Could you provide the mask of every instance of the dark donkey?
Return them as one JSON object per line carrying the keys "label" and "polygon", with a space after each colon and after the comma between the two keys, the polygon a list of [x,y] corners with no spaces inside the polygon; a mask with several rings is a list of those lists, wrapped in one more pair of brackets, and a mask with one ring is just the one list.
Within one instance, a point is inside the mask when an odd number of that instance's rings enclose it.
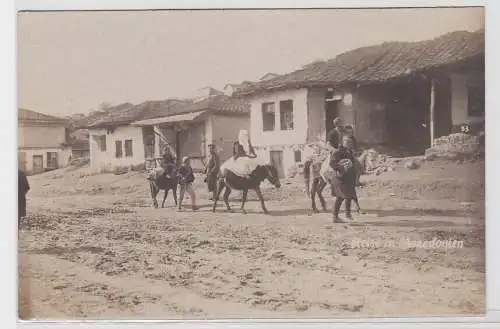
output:
{"label": "dark donkey", "polygon": [[258,165],[248,178],[241,177],[226,169],[218,175],[217,192],[216,190],[212,211],[215,212],[217,203],[223,188],[225,188],[225,192],[223,197],[228,211],[232,211],[228,201],[232,189],[243,191],[241,208],[242,212],[246,214],[244,207],[247,198],[248,190],[254,190],[256,193],[261,203],[262,209],[266,215],[268,212],[260,188],[260,184],[266,179],[277,188],[281,187],[277,169],[272,165]]}
{"label": "dark donkey", "polygon": [[176,207],[177,205],[177,190],[178,180],[177,176],[171,177],[166,177],[161,174],[161,172],[155,171],[148,177],[148,179],[150,186],[151,195],[153,200],[153,204],[155,208],[158,208],[157,196],[161,189],[165,191],[162,203],[162,208],[164,208],[165,201],[167,197],[169,190],[173,190],[173,196]]}

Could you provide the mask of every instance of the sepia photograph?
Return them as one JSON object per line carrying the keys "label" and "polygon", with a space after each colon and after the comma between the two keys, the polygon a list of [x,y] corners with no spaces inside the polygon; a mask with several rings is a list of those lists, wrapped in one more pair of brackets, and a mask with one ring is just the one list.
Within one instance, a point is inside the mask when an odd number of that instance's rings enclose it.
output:
{"label": "sepia photograph", "polygon": [[437,7],[421,8],[236,9],[85,11],[19,11],[17,17],[18,284],[18,317],[22,320],[151,320],[184,319],[320,319],[383,317],[484,316],[485,312],[485,11],[484,7]]}

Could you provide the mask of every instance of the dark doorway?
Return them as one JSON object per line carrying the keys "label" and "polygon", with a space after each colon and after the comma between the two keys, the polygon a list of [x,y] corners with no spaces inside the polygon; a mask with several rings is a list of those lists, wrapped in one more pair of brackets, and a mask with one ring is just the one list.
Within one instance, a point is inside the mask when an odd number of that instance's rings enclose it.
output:
{"label": "dark doorway", "polygon": [[333,120],[339,115],[338,110],[339,106],[339,101],[337,100],[327,100],[329,101],[325,101],[325,119],[325,123],[326,133],[330,132],[334,127],[333,124]]}
{"label": "dark doorway", "polygon": [[389,146],[395,150],[399,150],[401,156],[423,154],[430,145],[430,84],[429,80],[419,79],[406,82],[402,82],[389,86],[389,99],[387,110],[387,117],[389,140]]}
{"label": "dark doorway", "polygon": [[437,79],[435,83],[435,119],[434,117],[435,125],[434,124],[435,131],[435,138],[451,134],[453,126],[452,121],[451,93],[451,82],[449,77],[442,77],[444,78]]}

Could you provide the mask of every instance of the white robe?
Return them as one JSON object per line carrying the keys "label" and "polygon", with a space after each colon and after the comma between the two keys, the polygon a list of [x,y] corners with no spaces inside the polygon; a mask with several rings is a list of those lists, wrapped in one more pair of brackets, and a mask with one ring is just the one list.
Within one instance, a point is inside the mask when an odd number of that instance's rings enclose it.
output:
{"label": "white robe", "polygon": [[235,160],[232,156],[221,165],[220,170],[223,173],[225,169],[229,170],[238,176],[248,178],[251,174],[257,167],[259,165],[264,165],[264,162],[258,158],[251,158],[244,156],[242,156]]}

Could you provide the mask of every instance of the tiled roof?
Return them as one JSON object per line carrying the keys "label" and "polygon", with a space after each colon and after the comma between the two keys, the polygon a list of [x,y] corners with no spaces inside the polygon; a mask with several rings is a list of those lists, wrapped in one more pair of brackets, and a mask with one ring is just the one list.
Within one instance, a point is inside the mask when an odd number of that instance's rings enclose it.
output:
{"label": "tiled roof", "polygon": [[197,102],[193,102],[187,106],[180,108],[179,111],[168,113],[171,114],[175,114],[193,112],[207,110],[213,113],[218,113],[245,114],[249,113],[250,109],[250,104],[244,100],[240,98],[223,95],[218,95],[216,96],[209,97]]}
{"label": "tiled roof", "polygon": [[69,120],[41,113],[26,109],[20,108],[18,111],[18,123],[29,123],[52,124],[57,124],[63,126],[69,126]]}
{"label": "tiled roof", "polygon": [[176,109],[180,104],[185,104],[185,101],[173,100],[164,100],[160,101],[147,101],[137,105],[134,105],[127,103],[111,108],[103,115],[99,115],[93,120],[87,123],[86,127],[93,128],[111,127],[116,126],[127,125],[139,119],[152,118],[165,115],[171,111]]}
{"label": "tiled roof", "polygon": [[301,69],[269,80],[254,83],[236,93],[240,95],[245,95],[279,89],[327,85],[338,85],[350,83],[376,83],[422,71],[455,63],[479,56],[484,56],[485,47],[484,30],[474,32],[458,31],[445,34],[435,39],[417,42],[388,42],[373,46],[365,47],[346,52],[326,61],[318,61],[305,66]]}
{"label": "tiled roof", "polygon": [[183,113],[195,112],[204,110],[214,113],[249,114],[249,103],[239,98],[231,97],[224,95],[217,95],[203,99],[199,101],[187,100],[170,99],[159,101],[147,101],[134,106],[119,108],[112,108],[103,116],[98,118],[84,127],[93,128],[114,127],[129,124],[136,121],[168,116]]}

